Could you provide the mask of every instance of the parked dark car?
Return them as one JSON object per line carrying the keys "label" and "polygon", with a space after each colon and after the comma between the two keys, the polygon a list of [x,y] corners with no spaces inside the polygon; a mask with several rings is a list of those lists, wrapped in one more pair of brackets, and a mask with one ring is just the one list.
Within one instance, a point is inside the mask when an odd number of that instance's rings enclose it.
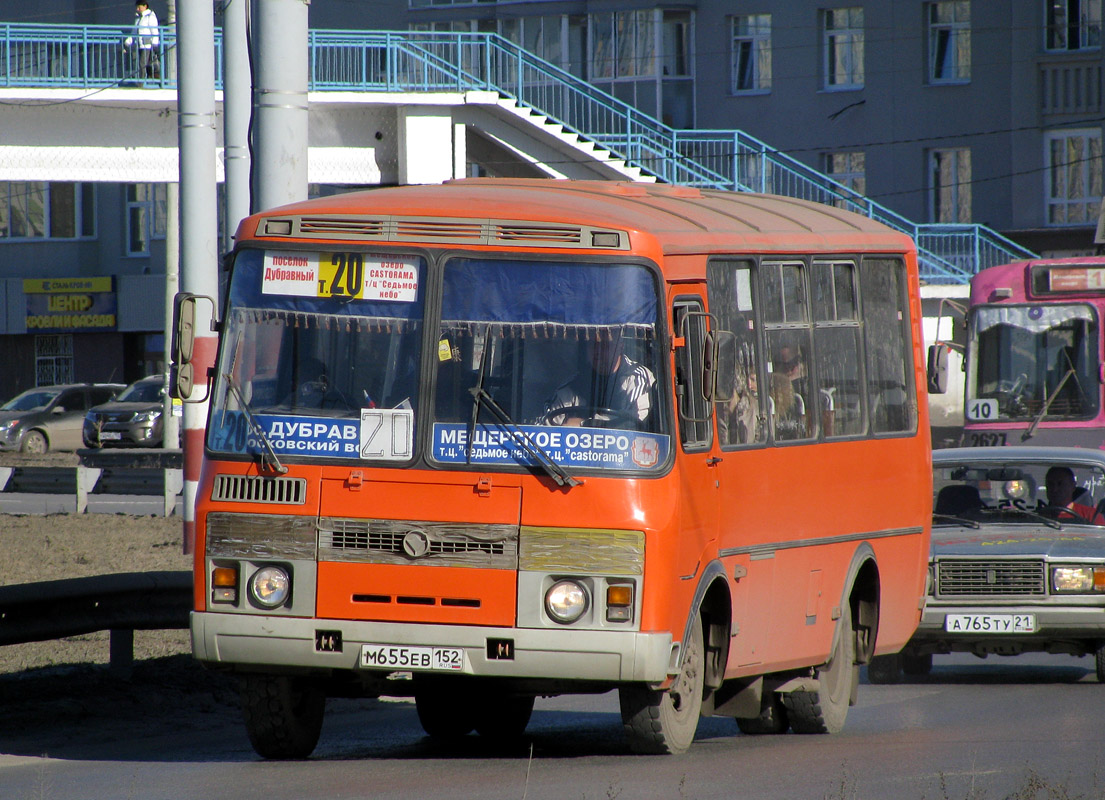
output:
{"label": "parked dark car", "polygon": [[868,667],[868,678],[872,683],[893,682],[902,676],[923,676],[931,670],[934,655],[965,651],[984,658],[990,655],[1013,656],[1027,652],[1065,653],[1078,657],[1094,654],[1098,681],[1105,680],[1105,452],[1087,448],[1006,446],[934,450],[934,509],[929,588],[919,628],[900,654],[876,657]]}
{"label": "parked dark car", "polygon": [[141,379],[129,385],[114,399],[90,409],[84,419],[82,435],[84,446],[90,448],[113,447],[161,447],[163,443],[163,416],[166,379],[162,374]]}
{"label": "parked dark car", "polygon": [[24,392],[0,406],[0,451],[19,451],[36,455],[52,450],[76,450],[82,446],[82,425],[88,409],[95,405],[111,400],[125,387],[121,384],[107,383],[81,383],[38,387]]}

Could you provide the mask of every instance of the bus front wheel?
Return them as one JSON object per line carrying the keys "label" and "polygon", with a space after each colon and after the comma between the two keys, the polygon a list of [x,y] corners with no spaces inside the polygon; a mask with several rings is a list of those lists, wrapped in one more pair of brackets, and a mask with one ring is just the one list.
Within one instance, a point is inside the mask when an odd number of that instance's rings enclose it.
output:
{"label": "bus front wheel", "polygon": [[318,742],[325,710],[325,693],[316,683],[306,678],[257,674],[243,676],[241,687],[241,705],[249,739],[255,751],[265,759],[301,759],[310,756]]}
{"label": "bus front wheel", "polygon": [[835,644],[829,662],[817,669],[817,686],[816,690],[800,689],[784,694],[784,701],[792,729],[797,733],[835,733],[840,731],[843,727],[858,679],[858,666],[855,662],[855,640],[849,604],[845,601],[839,621]]}
{"label": "bus front wheel", "polygon": [[684,653],[682,666],[671,687],[665,691],[658,691],[636,685],[619,688],[619,697],[623,724],[632,752],[643,754],[676,754],[686,751],[690,746],[697,728],[703,697],[704,655],[703,634],[700,620],[696,620]]}

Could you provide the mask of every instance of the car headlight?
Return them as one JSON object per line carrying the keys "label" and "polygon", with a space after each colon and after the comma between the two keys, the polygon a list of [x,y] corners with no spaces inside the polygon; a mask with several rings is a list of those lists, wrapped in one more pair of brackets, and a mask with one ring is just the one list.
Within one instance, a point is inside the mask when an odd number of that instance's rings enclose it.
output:
{"label": "car headlight", "polygon": [[6,432],[11,429],[15,429],[19,425],[19,420],[10,420],[8,421],[0,422],[0,433]]}
{"label": "car headlight", "polygon": [[1105,592],[1105,567],[1081,566],[1058,566],[1051,569],[1052,588],[1055,593],[1078,593]]}
{"label": "car headlight", "polygon": [[248,586],[250,596],[255,603],[265,608],[275,608],[284,604],[289,597],[291,580],[287,570],[279,566],[266,566],[256,571],[250,579]]}
{"label": "car headlight", "polygon": [[145,411],[135,413],[133,419],[136,422],[150,422],[156,419],[160,412],[158,411]]}
{"label": "car headlight", "polygon": [[588,595],[584,587],[579,583],[573,580],[560,580],[553,584],[545,594],[545,607],[549,616],[556,622],[566,624],[576,621],[586,612],[589,603]]}
{"label": "car headlight", "polygon": [[1027,500],[1031,499],[1032,491],[1032,485],[1027,481],[1023,479],[1016,479],[1007,481],[1003,484],[1002,491],[1004,497],[1009,499],[1018,500]]}

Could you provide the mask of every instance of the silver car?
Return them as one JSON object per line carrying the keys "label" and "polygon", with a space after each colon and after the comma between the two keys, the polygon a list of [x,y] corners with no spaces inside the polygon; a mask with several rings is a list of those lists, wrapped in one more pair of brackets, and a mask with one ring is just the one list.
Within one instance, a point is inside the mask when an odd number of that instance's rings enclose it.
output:
{"label": "silver car", "polygon": [[76,450],[82,446],[82,428],[85,415],[90,407],[111,400],[125,387],[121,384],[102,384],[82,383],[39,387],[24,392],[0,406],[0,451],[19,451],[31,454],[40,454],[52,450]]}
{"label": "silver car", "polygon": [[933,452],[934,506],[929,588],[919,628],[900,654],[874,658],[867,671],[872,683],[894,682],[902,675],[921,676],[931,671],[934,655],[965,651],[984,658],[990,655],[1013,656],[1027,652],[1066,653],[1074,656],[1095,655],[1097,680],[1105,683],[1105,452],[1086,448],[1030,447],[1009,446],[937,450]]}
{"label": "silver car", "polygon": [[141,379],[129,385],[114,399],[90,409],[84,419],[82,435],[84,446],[90,448],[113,447],[161,447],[163,443],[163,414],[165,398],[166,375],[156,375]]}

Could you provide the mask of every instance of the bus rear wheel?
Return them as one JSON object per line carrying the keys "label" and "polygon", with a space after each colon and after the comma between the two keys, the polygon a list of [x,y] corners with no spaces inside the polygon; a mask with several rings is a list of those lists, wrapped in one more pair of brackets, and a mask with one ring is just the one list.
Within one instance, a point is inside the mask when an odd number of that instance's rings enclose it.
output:
{"label": "bus rear wheel", "polygon": [[684,653],[681,670],[668,691],[658,691],[636,685],[619,688],[619,696],[622,720],[631,749],[639,754],[676,754],[686,751],[692,743],[701,711],[703,695],[704,661],[703,633],[700,620],[696,620]]}
{"label": "bus rear wheel", "polygon": [[325,709],[325,692],[314,681],[299,677],[252,674],[243,677],[241,685],[241,703],[248,736],[255,751],[265,759],[300,759],[308,757],[314,750],[319,740]]}
{"label": "bus rear wheel", "polygon": [[797,733],[835,733],[840,731],[843,727],[858,679],[858,666],[855,662],[855,641],[849,604],[845,602],[839,622],[835,644],[829,662],[817,669],[817,688],[813,690],[795,690],[783,695],[792,729]]}

